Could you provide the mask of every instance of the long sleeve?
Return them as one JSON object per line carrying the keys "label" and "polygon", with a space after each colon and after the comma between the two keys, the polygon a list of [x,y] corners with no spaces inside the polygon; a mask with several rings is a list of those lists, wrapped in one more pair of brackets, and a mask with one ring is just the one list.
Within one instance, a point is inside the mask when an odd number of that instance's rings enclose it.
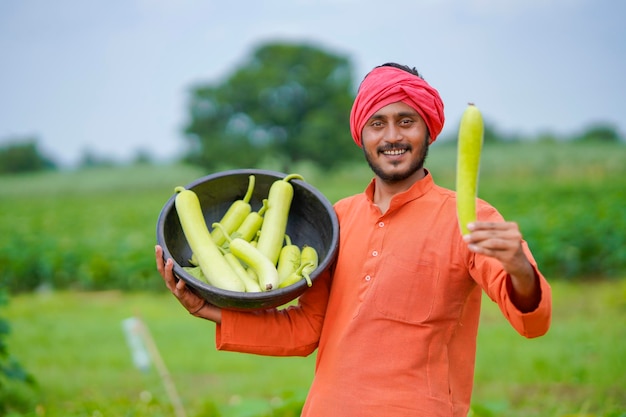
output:
{"label": "long sleeve", "polygon": [[[544,335],[549,329],[551,322],[551,289],[547,281],[538,268],[533,256],[528,247],[527,243],[523,241],[523,249],[535,272],[541,292],[540,304],[531,312],[523,313],[514,305],[511,298],[512,288],[510,278],[502,268],[498,261],[483,255],[468,255],[471,259],[470,273],[487,294],[491,300],[497,303],[504,316],[519,334],[528,338],[534,338]],[[501,215],[490,207],[482,207],[483,213],[478,215],[490,220],[501,221]]]}
{"label": "long sleeve", "polygon": [[251,312],[244,312],[224,310],[222,314],[222,323],[216,326],[216,346],[218,350],[223,350],[275,356],[306,356],[310,354],[317,348],[322,327],[328,299],[330,275],[327,271],[317,278],[313,286],[305,291],[296,304],[288,307]]}

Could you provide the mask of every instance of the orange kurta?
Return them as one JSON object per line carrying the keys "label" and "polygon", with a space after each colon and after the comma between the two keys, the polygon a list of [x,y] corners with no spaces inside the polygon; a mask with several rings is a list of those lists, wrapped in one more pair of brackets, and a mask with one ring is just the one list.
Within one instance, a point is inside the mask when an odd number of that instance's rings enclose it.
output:
{"label": "orange kurta", "polygon": [[[525,243],[524,247],[540,280],[542,296],[539,307],[531,313],[521,313],[510,301],[510,280],[497,260],[470,252],[461,237],[456,218],[455,192],[436,186],[429,174],[405,192],[395,196],[384,216],[373,203],[374,182],[361,194],[342,200],[335,205],[340,225],[340,247],[334,271],[320,278],[301,298],[298,305],[287,309],[248,313],[224,311],[216,332],[217,349],[280,356],[309,354],[318,349],[315,376],[303,410],[303,417],[344,417],[391,416],[458,417],[467,415],[472,393],[477,331],[482,289],[499,305],[503,314],[520,334],[528,338],[543,335],[549,328],[551,313],[551,292],[548,284],[537,268]],[[483,201],[479,201],[479,220],[502,221],[500,213]]]}

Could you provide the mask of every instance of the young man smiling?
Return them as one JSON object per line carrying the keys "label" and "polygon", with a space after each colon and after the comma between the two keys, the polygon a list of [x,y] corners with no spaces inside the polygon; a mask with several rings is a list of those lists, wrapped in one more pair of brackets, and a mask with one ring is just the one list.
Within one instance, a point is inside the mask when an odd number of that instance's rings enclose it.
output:
{"label": "young man smiling", "polygon": [[223,310],[207,304],[186,288],[184,282],[173,277],[171,260],[164,260],[161,248],[156,248],[157,268],[169,289],[191,314],[216,322],[217,349],[276,356],[309,355],[317,349],[315,376],[302,413],[305,417],[365,417],[369,416],[454,417],[466,416],[470,406],[481,295],[483,291],[498,305],[506,318],[521,335],[531,338],[543,335],[549,328],[551,313],[551,289],[538,269],[516,223],[504,220],[497,210],[481,199],[478,203],[478,221],[470,226],[471,233],[462,237],[457,223],[455,193],[436,185],[424,165],[429,146],[440,134],[444,121],[443,104],[437,91],[424,81],[414,69],[392,63],[377,67],[368,74],[361,84],[350,115],[352,138],[362,150],[375,176],[363,193],[346,198],[335,204],[340,226],[340,243],[336,263],[301,296],[297,306],[251,313]]}
{"label": "young man smiling", "polygon": [[428,130],[421,116],[407,104],[398,101],[382,108],[372,115],[363,128],[362,139],[362,146],[366,160],[380,183],[376,189],[374,199],[383,214],[387,210],[389,201],[395,194],[407,190],[415,182],[423,178],[425,174],[423,167],[428,151]]}

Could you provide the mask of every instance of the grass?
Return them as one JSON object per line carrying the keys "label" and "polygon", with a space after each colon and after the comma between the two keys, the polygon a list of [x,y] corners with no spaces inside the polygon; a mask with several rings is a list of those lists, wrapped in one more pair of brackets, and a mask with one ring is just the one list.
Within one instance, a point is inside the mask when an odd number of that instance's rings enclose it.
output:
{"label": "grass", "polygon": [[13,297],[7,312],[13,328],[9,347],[21,364],[36,377],[42,398],[39,404],[47,416],[70,416],[93,415],[97,412],[107,415],[123,415],[125,410],[139,411],[148,397],[153,404],[153,410],[168,416],[169,401],[157,369],[153,366],[147,373],[134,368],[122,328],[122,320],[134,316],[141,317],[151,333],[190,415],[195,415],[208,404],[220,409],[222,415],[239,415],[236,410],[250,403],[268,408],[280,398],[288,399],[295,395],[301,400],[312,376],[313,358],[275,358],[217,352],[214,346],[214,325],[189,316],[169,294],[130,294],[116,291],[90,293],[72,292],[27,294]]}
{"label": "grass", "polygon": [[[159,374],[154,366],[146,372],[134,368],[122,328],[122,320],[132,316],[140,317],[147,326],[165,362],[189,416],[289,416],[278,411],[283,406],[293,413],[303,401],[312,378],[315,358],[277,358],[216,351],[214,345],[214,324],[190,317],[169,294],[126,293],[117,291],[97,292],[76,292],[70,291],[23,294],[13,297],[6,311],[13,327],[9,340],[9,349],[23,366],[35,376],[39,387],[29,414],[62,417],[108,415],[159,416],[171,415],[170,402]],[[614,417],[626,415],[626,366],[624,362],[626,333],[626,280],[588,284],[553,282],[554,306],[553,325],[547,336],[529,341],[516,334],[502,317],[494,304],[485,299],[480,334],[472,417],[536,417],[594,416]]]}
{"label": "grass", "polygon": [[484,413],[479,416],[626,416],[626,366],[623,360],[626,354],[626,347],[622,341],[626,339],[626,279],[615,282],[593,282],[572,284],[553,282],[553,314],[551,330],[543,337],[530,340],[521,339],[510,327],[504,324],[497,307],[493,303],[485,302],[479,335],[474,403],[477,409],[492,407],[494,412],[501,408],[499,413]]}

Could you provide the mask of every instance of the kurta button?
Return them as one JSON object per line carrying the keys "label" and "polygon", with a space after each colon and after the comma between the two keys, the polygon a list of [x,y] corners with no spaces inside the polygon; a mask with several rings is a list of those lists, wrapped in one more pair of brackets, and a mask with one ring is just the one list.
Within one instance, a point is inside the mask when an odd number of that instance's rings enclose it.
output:
{"label": "kurta button", "polygon": [[380,221],[382,222],[379,222],[378,226],[382,228],[383,226],[384,228],[384,222]]}
{"label": "kurta button", "polygon": [[378,252],[377,251],[373,251],[372,254],[372,256],[376,257],[378,254]]}
{"label": "kurta button", "polygon": [[365,276],[365,280],[368,281],[372,280],[371,279],[371,277],[372,276],[369,275]]}

